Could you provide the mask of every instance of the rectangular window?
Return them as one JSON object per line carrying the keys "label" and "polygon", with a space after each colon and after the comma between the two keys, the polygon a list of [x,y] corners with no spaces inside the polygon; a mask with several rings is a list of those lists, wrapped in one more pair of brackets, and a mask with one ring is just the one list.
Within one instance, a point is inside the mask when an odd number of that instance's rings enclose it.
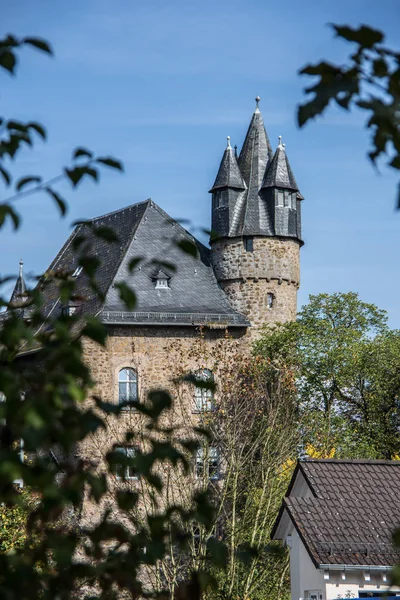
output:
{"label": "rectangular window", "polygon": [[294,192],[292,194],[292,208],[295,209],[297,208],[297,194],[298,193]]}
{"label": "rectangular window", "polygon": [[284,195],[283,191],[279,190],[277,192],[277,205],[279,206],[283,206],[284,202]]}
{"label": "rectangular window", "polygon": [[307,590],[304,592],[304,596],[305,600],[322,600],[322,591],[320,590]]}
{"label": "rectangular window", "polygon": [[[213,389],[205,387],[201,387],[198,384],[195,389],[195,395],[194,412],[211,412],[214,407],[214,398]],[[195,374],[199,382],[204,381],[213,384],[214,380],[212,372],[208,369],[202,369]]]}
{"label": "rectangular window", "polygon": [[197,449],[195,460],[195,474],[196,478],[205,478],[211,480],[220,480],[220,470],[219,449],[214,446],[206,447],[201,447]]}
{"label": "rectangular window", "polygon": [[291,193],[289,191],[285,190],[284,195],[284,205],[285,207],[289,207],[290,205],[291,197]]}
{"label": "rectangular window", "polygon": [[130,461],[135,458],[136,452],[135,448],[131,447],[118,447],[114,449],[123,455],[122,464],[117,466],[116,475],[117,479],[135,480],[139,479],[137,472],[133,464],[130,464]]}
{"label": "rectangular window", "polygon": [[245,238],[244,241],[244,247],[247,252],[253,252],[254,248],[253,242],[253,238]]}

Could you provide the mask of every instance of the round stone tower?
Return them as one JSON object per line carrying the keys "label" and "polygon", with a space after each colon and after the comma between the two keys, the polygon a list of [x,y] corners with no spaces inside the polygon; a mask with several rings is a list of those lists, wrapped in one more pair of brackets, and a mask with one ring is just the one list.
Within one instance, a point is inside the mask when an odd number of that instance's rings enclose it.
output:
{"label": "round stone tower", "polygon": [[297,305],[297,292],[300,282],[300,248],[303,243],[301,239],[301,196],[280,137],[277,150],[273,153],[258,106],[259,97],[239,158],[231,148],[229,138],[215,183],[210,191],[212,195],[212,234],[211,246],[213,266],[218,282],[227,295],[233,308],[247,317],[251,324],[251,331],[256,332],[263,324],[284,322],[296,319]]}

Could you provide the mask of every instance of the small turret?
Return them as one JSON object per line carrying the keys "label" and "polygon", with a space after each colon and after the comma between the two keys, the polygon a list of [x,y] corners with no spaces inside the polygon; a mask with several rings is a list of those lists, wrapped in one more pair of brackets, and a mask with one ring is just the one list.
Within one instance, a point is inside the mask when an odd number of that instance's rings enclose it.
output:
{"label": "small turret", "polygon": [[294,176],[286,153],[285,144],[282,143],[282,136],[279,136],[279,142],[273,158],[268,167],[261,187],[260,194],[268,206],[268,211],[272,218],[272,225],[275,236],[294,237],[301,240],[301,215],[300,202],[303,198],[299,191],[298,185]]}
{"label": "small turret", "polygon": [[229,235],[232,225],[234,213],[234,209],[237,203],[243,196],[246,189],[246,184],[241,174],[235,154],[230,144],[230,138],[228,135],[227,140],[227,145],[214,183],[210,191],[212,194],[212,231],[219,236],[224,236]]}
{"label": "small turret", "polygon": [[19,265],[19,274],[17,279],[9,302],[10,306],[9,308],[20,308],[26,303],[27,299],[25,295],[27,289],[23,275],[23,262],[21,258]]}

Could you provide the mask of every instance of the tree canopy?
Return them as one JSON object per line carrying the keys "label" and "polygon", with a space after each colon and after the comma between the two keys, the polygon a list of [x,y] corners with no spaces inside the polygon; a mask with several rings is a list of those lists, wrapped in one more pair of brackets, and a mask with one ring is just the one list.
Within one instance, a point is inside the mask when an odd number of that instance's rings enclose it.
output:
{"label": "tree canopy", "polygon": [[400,442],[398,430],[400,415],[399,395],[400,391],[400,331],[388,329],[386,313],[374,305],[362,302],[356,293],[337,293],[332,295],[322,294],[310,297],[309,304],[303,307],[298,316],[298,320],[266,331],[262,338],[256,345],[256,353],[292,367],[295,371],[304,444],[310,443],[328,455],[335,449],[335,456],[343,458],[395,458],[400,452]]}

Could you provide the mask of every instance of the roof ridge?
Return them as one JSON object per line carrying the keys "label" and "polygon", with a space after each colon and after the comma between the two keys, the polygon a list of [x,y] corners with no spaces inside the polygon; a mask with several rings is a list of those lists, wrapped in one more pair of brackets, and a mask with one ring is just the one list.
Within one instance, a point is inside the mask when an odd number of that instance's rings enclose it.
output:
{"label": "roof ridge", "polygon": [[188,235],[193,239],[195,243],[208,252],[209,248],[199,240],[189,231],[182,226],[179,222],[179,221],[172,217],[161,208],[157,203],[152,200],[151,199],[151,203],[152,207],[156,208],[161,215],[174,222],[182,232]]}
{"label": "roof ridge", "polygon": [[[113,276],[109,279],[109,284],[104,291],[103,294],[104,299],[101,303],[99,310],[96,314],[96,317],[104,307],[107,294],[109,290],[113,284],[116,278],[120,268],[135,237],[135,235],[139,227],[143,220],[148,208],[154,204],[151,199],[146,200],[146,201],[132,205],[126,208],[130,208],[133,206],[137,206],[147,204],[141,216],[138,220],[131,232],[127,242],[124,249],[121,249],[120,258],[115,267]],[[115,211],[109,214],[114,214],[122,211]]]}
{"label": "roof ridge", "polygon": [[142,205],[147,203],[156,205],[155,204],[151,198],[151,197],[147,199],[146,200],[128,205],[125,207],[118,209],[97,217],[90,218],[79,223],[80,225],[84,225],[90,222],[92,222],[103,219],[108,217],[122,212],[125,210]]}

